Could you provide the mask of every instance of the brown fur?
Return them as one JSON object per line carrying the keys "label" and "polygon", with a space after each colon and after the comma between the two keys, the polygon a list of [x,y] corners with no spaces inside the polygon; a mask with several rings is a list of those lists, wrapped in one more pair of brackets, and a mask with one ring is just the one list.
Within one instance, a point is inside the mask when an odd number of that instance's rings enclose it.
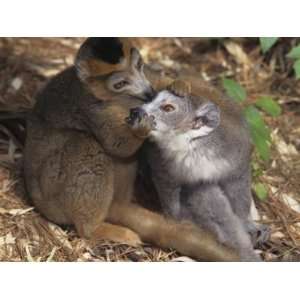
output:
{"label": "brown fur", "polygon": [[132,203],[134,184],[137,168],[136,154],[143,142],[143,138],[150,129],[147,124],[136,132],[134,125],[129,128],[125,121],[130,109],[141,104],[141,101],[131,97],[111,95],[110,101],[101,101],[91,93],[76,75],[76,69],[72,67],[53,78],[37,97],[37,103],[28,122],[28,133],[24,156],[24,166],[26,187],[35,206],[48,219],[59,224],[74,224],[80,236],[96,241],[103,239],[108,239],[135,245],[143,241],[153,243],[164,248],[172,247],[182,253],[202,260],[223,261],[238,260],[238,256],[231,250],[219,244],[213,236],[191,224],[180,223],[162,216]]}
{"label": "brown fur", "polygon": [[152,70],[149,66],[146,65],[144,69],[145,74],[147,78],[148,78],[155,90],[159,91],[165,88],[171,84],[174,80],[176,78],[169,77],[162,73],[164,72],[156,71]]}

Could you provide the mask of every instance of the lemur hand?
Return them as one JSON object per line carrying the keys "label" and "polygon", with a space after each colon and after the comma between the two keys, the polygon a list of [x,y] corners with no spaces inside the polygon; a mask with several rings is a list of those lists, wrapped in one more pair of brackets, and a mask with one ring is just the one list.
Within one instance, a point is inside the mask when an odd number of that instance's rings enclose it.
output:
{"label": "lemur hand", "polygon": [[148,137],[151,131],[154,129],[155,125],[154,117],[153,116],[149,116],[142,108],[137,107],[137,108],[132,109],[131,108],[129,117],[126,118],[126,122],[137,137],[144,138],[144,139]]}

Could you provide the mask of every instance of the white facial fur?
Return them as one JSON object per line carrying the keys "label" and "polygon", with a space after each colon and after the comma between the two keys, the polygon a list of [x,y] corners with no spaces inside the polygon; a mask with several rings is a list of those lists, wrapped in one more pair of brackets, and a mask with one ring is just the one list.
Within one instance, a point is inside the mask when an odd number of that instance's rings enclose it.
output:
{"label": "white facial fur", "polygon": [[[140,71],[134,69],[130,73],[128,72],[121,72],[113,74],[108,80],[108,88],[113,91],[117,93],[126,93],[130,95],[134,95],[138,96],[141,95],[147,91],[151,88],[151,84],[150,83],[145,76],[142,70]],[[123,87],[119,89],[115,89],[114,85],[122,81],[124,81],[123,80],[129,83]]]}
{"label": "white facial fur", "polygon": [[[201,104],[198,108],[194,108],[190,100],[185,98],[177,96],[166,90],[159,93],[152,102],[143,105],[142,108],[148,115],[154,116],[156,124],[156,128],[151,133],[152,138],[158,140],[162,139],[167,141],[169,137],[180,136],[184,133],[186,134],[186,138],[190,140],[206,136],[216,128],[200,123],[201,126],[193,126],[197,124],[197,118],[201,123],[201,117],[204,117],[209,114],[214,114],[214,118],[218,118],[219,112],[218,108],[212,103],[208,102]],[[166,104],[170,104],[175,108],[174,112],[163,112],[160,107]]]}
{"label": "white facial fur", "polygon": [[142,108],[148,115],[154,115],[156,123],[156,129],[151,132],[150,136],[159,139],[160,137],[164,138],[165,134],[168,132],[169,128],[167,125],[158,118],[156,116],[160,106],[166,99],[176,97],[168,91],[161,91],[151,102],[143,105]]}
{"label": "white facial fur", "polygon": [[200,140],[195,139],[188,133],[171,137],[164,139],[161,137],[157,140],[157,136],[153,138],[162,151],[163,158],[173,163],[171,172],[173,176],[183,182],[191,183],[200,182],[210,182],[218,180],[230,171],[232,167],[228,161],[216,155],[213,149],[208,149],[203,147]]}
{"label": "white facial fur", "polygon": [[[151,132],[150,139],[155,142],[162,151],[164,158],[172,162],[173,168],[171,171],[174,177],[186,182],[208,181],[217,180],[230,168],[230,164],[225,160],[216,156],[212,148],[203,147],[201,138],[210,134],[216,128],[204,125],[193,129],[192,125],[194,120],[206,116],[210,114],[217,118],[219,114],[218,108],[209,102],[201,104],[199,108],[195,109],[192,105],[188,105],[187,100],[176,96],[168,91],[161,91],[151,103],[144,104],[142,107],[147,114],[155,116],[156,128]],[[161,112],[159,107],[165,103],[171,103],[178,110],[183,110],[181,116],[180,112],[172,116],[172,112],[166,113]],[[183,130],[180,130],[177,121],[185,125],[191,125]],[[163,118],[169,118],[166,122]]]}

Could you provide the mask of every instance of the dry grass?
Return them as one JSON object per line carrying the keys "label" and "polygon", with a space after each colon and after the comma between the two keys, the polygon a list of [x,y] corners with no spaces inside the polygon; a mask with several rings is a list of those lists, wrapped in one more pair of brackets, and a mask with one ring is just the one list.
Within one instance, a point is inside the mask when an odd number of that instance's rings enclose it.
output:
{"label": "dry grass", "polygon": [[[228,40],[222,43],[205,39],[185,39],[163,38],[155,39],[141,38],[137,40],[147,61],[174,73],[195,73],[203,79],[219,84],[221,75],[234,76],[247,88],[249,102],[261,95],[270,95],[282,105],[283,113],[279,118],[273,119],[265,118],[271,127],[274,144],[272,151],[272,161],[267,165],[260,164],[263,171],[259,178],[269,187],[269,199],[263,202],[256,200],[261,221],[270,225],[272,230],[271,240],[260,249],[265,260],[281,259],[286,260],[299,259],[300,253],[300,153],[300,83],[291,76],[291,64],[282,58],[282,48],[289,47],[293,40],[288,40],[276,47],[267,57],[263,58],[255,41],[247,39]],[[105,242],[93,245],[78,237],[72,228],[62,228],[45,220],[28,204],[22,180],[22,142],[7,127],[5,123],[0,124],[0,261],[164,261],[177,260],[179,255],[171,251],[167,252],[148,245],[137,248]],[[30,108],[34,103],[33,95],[49,78],[72,63],[74,54],[83,40],[79,38],[43,38],[17,39],[0,39],[0,110],[21,110]],[[22,124],[18,124],[18,131],[23,132]],[[179,260],[189,260],[183,257]]]}

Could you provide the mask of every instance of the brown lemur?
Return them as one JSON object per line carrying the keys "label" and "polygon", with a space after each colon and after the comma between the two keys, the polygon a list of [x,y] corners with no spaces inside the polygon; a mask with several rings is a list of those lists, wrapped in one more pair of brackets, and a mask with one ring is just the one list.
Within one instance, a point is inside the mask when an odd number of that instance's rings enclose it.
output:
{"label": "brown lemur", "polygon": [[218,237],[219,241],[237,250],[242,260],[246,261],[261,260],[254,251],[249,232],[258,227],[250,218],[251,190],[250,164],[251,144],[247,125],[238,107],[229,100],[223,100],[217,93],[213,94],[211,88],[202,87],[192,91],[189,83],[182,81],[175,81],[169,88],[158,93],[153,101],[131,110],[129,121],[144,124],[147,120],[153,124],[152,129],[149,133],[150,142],[146,148],[146,154],[151,170],[151,176],[157,191],[164,213],[179,220],[189,220],[212,232]]}
{"label": "brown lemur", "polygon": [[176,221],[153,212],[132,203],[134,184],[137,168],[136,154],[152,126],[151,121],[127,124],[125,120],[132,108],[141,105],[142,101],[152,96],[154,92],[143,73],[143,61],[138,51],[132,47],[129,39],[107,38],[88,38],[79,50],[73,66],[54,77],[36,97],[37,102],[27,123],[27,137],[24,155],[24,169],[26,186],[31,199],[37,209],[50,220],[58,224],[74,224],[80,236],[96,241],[105,239],[137,245],[141,241],[153,243],[163,248],[173,248],[184,254],[200,260],[225,261],[239,260],[239,256],[232,250],[220,244],[212,234],[190,223]]}

